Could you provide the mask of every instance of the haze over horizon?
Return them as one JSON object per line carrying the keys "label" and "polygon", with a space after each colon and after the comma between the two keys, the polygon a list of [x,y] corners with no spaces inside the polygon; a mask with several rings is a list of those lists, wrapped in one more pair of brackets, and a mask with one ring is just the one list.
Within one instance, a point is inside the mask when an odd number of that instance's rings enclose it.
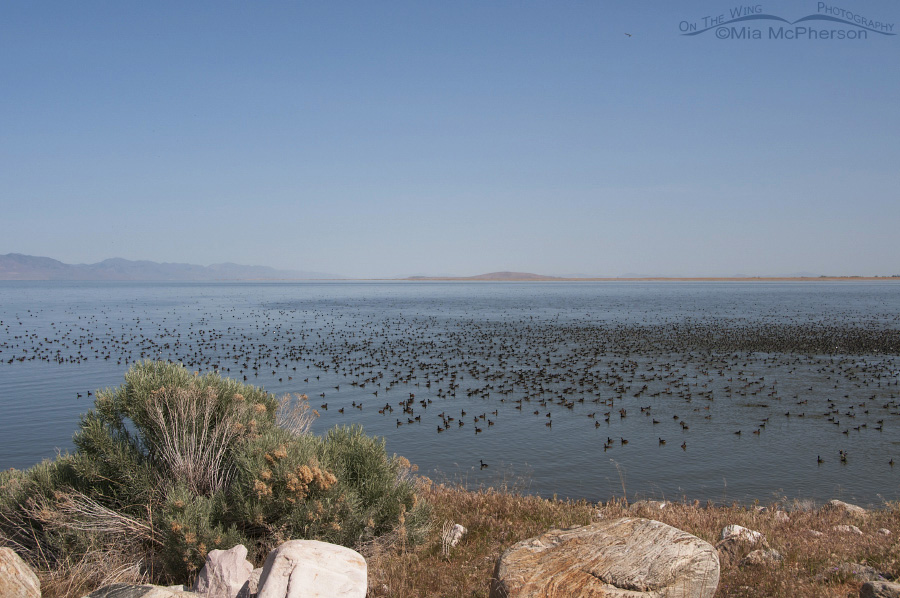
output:
{"label": "haze over horizon", "polygon": [[[430,274],[414,274],[406,276],[357,278],[343,276],[339,273],[275,269],[263,264],[238,264],[234,263],[194,264],[183,261],[162,263],[146,260],[127,260],[116,257],[89,264],[68,264],[47,256],[31,256],[18,253],[0,255],[0,281],[194,281],[200,282],[229,281],[376,280],[425,280],[524,281],[590,279],[674,279],[717,278],[725,279],[764,278],[832,278],[836,275],[811,272],[790,272],[750,275],[736,273],[729,276],[701,277],[629,272],[614,275],[578,273],[556,274],[502,270],[462,275]],[[873,277],[900,278],[898,274],[890,275],[880,274]],[[860,275],[843,275],[856,278]]]}
{"label": "haze over horizon", "polygon": [[[803,273],[868,276],[898,274],[900,203],[900,78],[900,5],[884,0],[859,0],[848,7],[854,14],[892,25],[892,35],[870,32],[865,39],[733,39],[718,37],[718,29],[687,37],[680,28],[733,10],[738,4],[693,0],[652,7],[626,2],[541,4],[504,2],[274,3],[7,3],[0,7],[0,131],[0,252],[52,257],[68,264],[91,264],[110,258],[209,265],[227,262],[368,278],[464,276],[507,270],[547,275],[774,276]],[[842,5],[799,0],[752,6],[791,21]],[[774,22],[736,24],[765,32]],[[841,26],[812,20],[805,25],[823,30]]]}

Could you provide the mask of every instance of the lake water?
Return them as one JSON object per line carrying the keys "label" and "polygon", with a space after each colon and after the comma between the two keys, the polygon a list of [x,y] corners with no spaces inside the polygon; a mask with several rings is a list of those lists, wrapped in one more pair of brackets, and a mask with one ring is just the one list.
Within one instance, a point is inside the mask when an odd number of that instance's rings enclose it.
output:
{"label": "lake water", "polygon": [[198,371],[216,370],[276,393],[306,393],[319,413],[316,434],[338,424],[361,423],[368,433],[385,437],[389,451],[406,456],[431,478],[476,486],[508,484],[526,492],[601,501],[617,496],[724,502],[800,498],[824,501],[835,497],[869,506],[900,499],[900,286],[896,282],[614,282],[544,283],[339,282],[286,284],[82,283],[0,282],[0,468],[23,468],[70,448],[80,415],[92,406],[91,390],[120,385],[129,364],[142,359],[170,359]]}

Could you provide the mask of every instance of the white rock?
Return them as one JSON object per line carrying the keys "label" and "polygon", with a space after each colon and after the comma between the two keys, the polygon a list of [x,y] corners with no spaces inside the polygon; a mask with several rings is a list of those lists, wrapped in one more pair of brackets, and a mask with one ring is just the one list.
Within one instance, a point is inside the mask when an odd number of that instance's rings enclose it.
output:
{"label": "white rock", "polygon": [[0,550],[0,597],[5,598],[40,598],[40,584],[38,578],[28,565],[11,549],[2,546]]}
{"label": "white rock", "polygon": [[198,598],[197,594],[190,592],[153,585],[146,584],[142,585],[137,585],[121,583],[115,583],[101,588],[94,591],[85,598]]}
{"label": "white rock", "polygon": [[823,533],[817,530],[810,529],[806,532],[810,535],[814,537],[820,537],[824,535]]}
{"label": "white rock", "polygon": [[844,533],[850,533],[858,535],[863,535],[863,533],[857,526],[849,525],[837,525],[832,528],[835,532]]}
{"label": "white rock", "polygon": [[311,540],[292,540],[283,544],[270,553],[262,569],[257,598],[365,598],[367,589],[367,566],[364,558],[358,553],[342,546]]}
{"label": "white rock", "polygon": [[891,535],[891,531],[889,529],[885,528],[881,528],[876,532],[880,535],[886,536],[890,536]]}
{"label": "white rock", "polygon": [[211,598],[236,598],[243,587],[247,582],[253,569],[253,565],[246,560],[247,550],[243,545],[237,545],[227,551],[219,550],[212,550],[207,554],[206,562],[195,583],[193,591]]}
{"label": "white rock", "polygon": [[736,537],[741,540],[753,544],[762,541],[764,538],[762,533],[734,524],[724,527],[721,533],[721,538],[724,540],[732,537]]}
{"label": "white rock", "polygon": [[788,515],[785,511],[779,510],[775,512],[774,517],[775,521],[781,523],[787,523],[790,519]]}
{"label": "white rock", "polygon": [[250,598],[258,593],[258,589],[262,568],[254,568],[247,582],[242,588],[238,595],[238,598]]}
{"label": "white rock", "polygon": [[459,524],[455,524],[450,530],[447,537],[447,542],[450,547],[455,547],[466,533],[467,533],[467,529],[463,526]]}
{"label": "white rock", "polygon": [[868,514],[864,508],[838,500],[832,500],[828,503],[831,508],[843,511],[848,514],[860,516]]}

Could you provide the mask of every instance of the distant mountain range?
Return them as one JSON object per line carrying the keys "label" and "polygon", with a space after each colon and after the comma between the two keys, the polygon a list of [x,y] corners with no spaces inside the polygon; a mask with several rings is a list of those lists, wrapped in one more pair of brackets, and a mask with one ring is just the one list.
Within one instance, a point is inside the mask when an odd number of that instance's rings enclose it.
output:
{"label": "distant mountain range", "polygon": [[406,279],[409,280],[449,280],[472,281],[521,281],[560,280],[559,277],[548,276],[530,273],[503,271],[465,277],[442,277],[420,276],[413,276]]}
{"label": "distant mountain range", "polygon": [[66,264],[52,258],[14,254],[0,255],[0,280],[132,281],[255,281],[337,279],[342,277],[327,273],[276,269],[264,266],[249,266],[230,263],[215,264],[207,266],[179,263],[160,263],[149,261],[133,261],[120,258],[113,258],[92,264]]}
{"label": "distant mountain range", "polygon": [[[292,270],[281,270],[265,266],[254,266],[226,263],[204,266],[182,263],[162,263],[111,258],[94,264],[67,264],[51,258],[11,253],[0,256],[0,280],[93,281],[177,281],[190,282],[241,281],[348,280],[343,276],[323,272]],[[400,279],[410,281],[555,281],[578,280],[806,280],[868,279],[872,277],[846,276],[818,276],[814,273],[806,272],[777,276],[752,276],[737,274],[730,277],[687,277],[628,273],[614,277],[582,275],[552,276],[523,272],[500,271],[471,276],[438,276],[418,275]],[[879,278],[899,279],[900,275]]]}

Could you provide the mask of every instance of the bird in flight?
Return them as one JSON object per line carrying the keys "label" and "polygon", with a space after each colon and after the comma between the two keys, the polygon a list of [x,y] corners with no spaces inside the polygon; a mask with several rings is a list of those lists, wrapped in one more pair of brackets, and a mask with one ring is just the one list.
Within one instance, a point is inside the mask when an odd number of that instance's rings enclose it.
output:
{"label": "bird in flight", "polygon": [[632,37],[632,34],[628,33],[625,33],[626,36],[631,37]]}

